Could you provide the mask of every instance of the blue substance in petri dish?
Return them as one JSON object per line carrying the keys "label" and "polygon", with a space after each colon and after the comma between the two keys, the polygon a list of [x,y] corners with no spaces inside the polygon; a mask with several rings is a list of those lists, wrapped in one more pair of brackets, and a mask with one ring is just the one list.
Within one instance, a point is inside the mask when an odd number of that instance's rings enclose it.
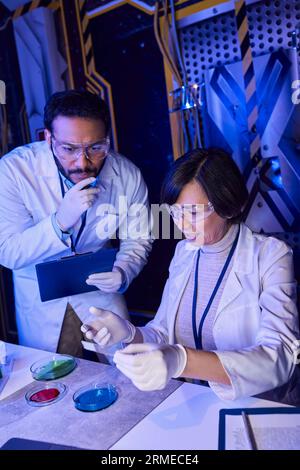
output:
{"label": "blue substance in petri dish", "polygon": [[106,408],[116,401],[118,394],[116,389],[112,385],[107,387],[92,388],[78,394],[77,396],[74,396],[74,400],[75,406],[78,410],[85,411],[98,411]]}

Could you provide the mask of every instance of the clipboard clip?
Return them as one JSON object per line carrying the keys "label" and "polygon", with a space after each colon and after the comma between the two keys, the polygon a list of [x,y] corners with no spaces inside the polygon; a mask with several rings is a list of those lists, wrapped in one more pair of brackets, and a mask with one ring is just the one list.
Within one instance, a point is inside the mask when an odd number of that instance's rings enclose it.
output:
{"label": "clipboard clip", "polygon": [[76,253],[76,252],[71,255],[70,255],[60,258],[62,260],[73,258],[77,256],[85,255],[89,254],[93,254],[93,253],[91,250],[90,252],[80,253]]}

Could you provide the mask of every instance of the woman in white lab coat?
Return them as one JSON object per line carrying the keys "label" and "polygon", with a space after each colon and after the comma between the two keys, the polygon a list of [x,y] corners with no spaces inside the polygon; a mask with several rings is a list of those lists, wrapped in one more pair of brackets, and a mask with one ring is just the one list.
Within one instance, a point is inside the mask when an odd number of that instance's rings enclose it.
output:
{"label": "woman in white lab coat", "polygon": [[83,326],[86,336],[103,346],[118,342],[133,343],[115,353],[114,360],[117,366],[140,390],[153,390],[163,388],[171,377],[184,377],[208,381],[210,386],[220,398],[231,400],[272,390],[287,383],[293,375],[299,346],[298,315],[296,304],[296,284],[294,280],[292,250],[283,242],[275,238],[254,233],[241,221],[248,194],[244,181],[237,167],[229,155],[218,149],[192,151],[175,162],[165,180],[162,191],[162,198],[177,225],[185,235],[185,239],[178,243],[169,270],[169,275],[159,309],[152,321],[142,328],[136,328],[129,322],[118,318],[111,312],[90,308],[97,317],[94,322]]}

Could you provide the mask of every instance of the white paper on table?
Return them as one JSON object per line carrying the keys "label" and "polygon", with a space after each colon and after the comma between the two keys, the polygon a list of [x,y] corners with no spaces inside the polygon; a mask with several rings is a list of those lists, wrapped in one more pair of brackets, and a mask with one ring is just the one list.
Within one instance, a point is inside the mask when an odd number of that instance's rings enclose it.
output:
{"label": "white paper on table", "polygon": [[[300,450],[300,414],[252,414],[248,413],[248,418],[253,431],[258,450]],[[245,431],[243,420],[241,415],[231,415],[227,414],[225,421],[225,446],[227,450],[249,450],[249,446]]]}

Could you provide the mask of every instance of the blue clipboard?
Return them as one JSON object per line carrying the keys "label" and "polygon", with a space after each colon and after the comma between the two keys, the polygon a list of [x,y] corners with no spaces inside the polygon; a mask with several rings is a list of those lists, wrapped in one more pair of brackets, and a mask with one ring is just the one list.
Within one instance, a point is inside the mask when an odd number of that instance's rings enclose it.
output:
{"label": "blue clipboard", "polygon": [[240,415],[244,411],[248,415],[254,415],[263,414],[267,415],[272,414],[300,414],[300,407],[264,407],[260,408],[246,408],[224,409],[219,410],[219,429],[218,450],[226,450],[225,430],[226,428],[226,416],[229,415],[233,416]]}
{"label": "blue clipboard", "polygon": [[42,263],[36,264],[36,271],[38,282],[41,301],[43,302],[60,298],[98,290],[95,286],[91,286],[85,283],[90,274],[112,271],[118,250],[113,248],[109,248],[93,252],[81,254],[77,254],[67,257]]}

